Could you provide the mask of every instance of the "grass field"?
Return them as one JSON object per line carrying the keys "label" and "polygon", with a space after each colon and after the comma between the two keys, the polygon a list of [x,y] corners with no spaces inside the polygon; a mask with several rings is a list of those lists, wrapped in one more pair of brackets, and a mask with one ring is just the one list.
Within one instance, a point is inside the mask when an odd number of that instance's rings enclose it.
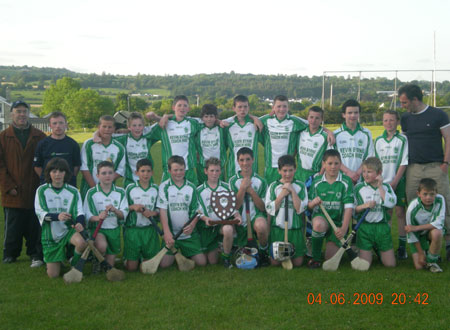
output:
{"label": "grass field", "polygon": [[[299,328],[312,329],[321,328],[354,329],[417,328],[444,329],[450,325],[449,304],[450,263],[442,262],[443,274],[433,274],[427,271],[414,271],[411,259],[401,261],[395,269],[385,269],[376,258],[369,272],[361,273],[352,270],[345,256],[338,271],[331,273],[304,267],[290,271],[272,267],[248,271],[235,269],[225,270],[221,265],[197,268],[188,273],[180,273],[175,267],[160,271],[151,276],[128,272],[125,282],[108,283],[103,275],[90,275],[90,265],[86,265],[85,276],[81,283],[66,286],[61,278],[51,280],[47,278],[44,268],[30,269],[28,259],[23,253],[17,263],[9,265],[0,264],[0,329],[95,329],[100,328],[125,329],[129,328],[176,329],[290,329]],[[160,158],[160,144],[156,144],[151,151],[155,160]],[[71,134],[77,141],[81,142],[87,137],[82,133]],[[161,165],[155,167],[155,181],[159,182]],[[317,298],[313,304],[307,303],[312,294]],[[375,136],[379,135],[381,128],[372,128]],[[421,302],[413,301],[420,292]],[[397,234],[394,218],[393,237]],[[373,299],[376,293],[383,301]],[[394,249],[398,246],[395,238]],[[3,212],[0,219],[3,224]],[[3,237],[3,225],[0,230]]]}

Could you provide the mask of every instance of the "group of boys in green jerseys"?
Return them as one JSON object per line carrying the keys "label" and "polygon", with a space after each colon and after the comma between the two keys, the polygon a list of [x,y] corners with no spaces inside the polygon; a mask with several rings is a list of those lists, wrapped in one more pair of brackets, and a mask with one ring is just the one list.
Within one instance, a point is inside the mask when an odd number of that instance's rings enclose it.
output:
{"label": "group of boys in green jerseys", "polygon": [[[100,117],[97,140],[89,139],[83,144],[81,171],[83,175],[81,194],[85,199],[85,212],[89,229],[94,230],[99,220],[103,221],[96,245],[112,265],[120,249],[120,223],[126,223],[124,256],[129,270],[136,270],[140,261],[149,259],[158,253],[159,240],[148,218],[159,215],[164,232],[163,243],[169,247],[174,245],[199,265],[218,263],[218,241],[223,238],[223,257],[225,266],[229,269],[232,245],[245,246],[247,238],[247,213],[257,238],[262,263],[267,263],[269,243],[283,240],[284,226],[283,210],[288,209],[289,241],[295,245],[294,266],[301,266],[306,251],[301,214],[308,208],[312,211],[312,258],[309,263],[310,268],[320,267],[323,238],[327,240],[325,259],[330,258],[338,249],[351,221],[354,208],[357,214],[367,208],[371,208],[357,241],[361,257],[371,262],[373,248],[380,252],[382,261],[387,267],[396,265],[386,210],[393,208],[398,200],[402,201],[396,211],[399,218],[400,248],[405,247],[407,231],[409,240],[411,228],[405,226],[404,213],[403,175],[407,162],[407,141],[396,129],[398,122],[389,121],[394,114],[386,113],[382,120],[386,130],[376,141],[375,150],[370,132],[358,124],[360,105],[352,99],[343,105],[344,123],[334,134],[322,127],[323,110],[318,107],[310,107],[307,121],[288,114],[288,99],[283,96],[276,96],[272,113],[259,119],[249,115],[249,102],[245,96],[239,95],[234,100],[233,109],[237,115],[220,123],[215,105],[203,106],[201,121],[188,116],[189,102],[185,96],[176,97],[173,104],[174,116],[166,119],[166,124],[144,127],[143,116],[133,113],[128,120],[128,133],[113,136],[114,118],[107,116]],[[211,191],[231,189],[236,193],[239,225],[210,226],[210,221],[218,219],[210,204]],[[138,166],[140,159],[151,159],[150,148],[159,139],[162,144],[163,179],[159,188],[152,183],[152,162]],[[414,263],[436,269],[435,256],[430,251],[425,259],[422,250],[416,248],[413,252]],[[265,179],[257,175],[257,160],[258,140],[265,146]],[[332,233],[318,204],[323,204],[339,228]],[[202,213],[200,225],[195,219],[189,226],[182,227],[199,209]],[[220,160],[228,150],[226,169],[229,185],[223,182],[224,165]],[[112,183],[120,176],[125,176],[126,192]],[[169,252],[161,264],[162,268],[173,264],[174,257]],[[382,160],[381,164],[363,163],[375,154]],[[315,175],[309,194],[304,184],[307,179]],[[84,245],[81,239],[75,249],[77,257]],[[173,241],[173,234],[182,229],[183,233],[177,241]],[[45,207],[40,218],[45,225]],[[106,169],[104,174],[99,169],[99,163]],[[290,202],[285,205],[286,195]]]}

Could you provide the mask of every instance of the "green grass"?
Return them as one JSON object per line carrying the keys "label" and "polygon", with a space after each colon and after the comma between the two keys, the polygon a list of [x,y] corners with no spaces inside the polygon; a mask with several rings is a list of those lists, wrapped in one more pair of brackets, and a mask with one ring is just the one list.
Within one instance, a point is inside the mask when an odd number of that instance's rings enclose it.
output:
{"label": "green grass", "polygon": [[34,90],[12,90],[10,93],[10,99],[13,100],[21,99],[26,100],[26,102],[33,104],[42,104],[43,99],[44,91],[38,90],[40,91]]}
{"label": "green grass", "polygon": [[[442,262],[444,273],[438,274],[414,270],[411,259],[400,261],[395,269],[385,269],[376,258],[369,272],[361,273],[352,270],[345,256],[337,272],[329,273],[304,267],[290,271],[279,268],[270,267],[252,271],[236,270],[224,270],[221,265],[195,269],[187,273],[181,273],[175,267],[165,270],[160,270],[154,275],[145,275],[138,273],[127,273],[125,282],[107,283],[105,275],[90,275],[90,264],[86,266],[84,279],[81,283],[66,286],[61,278],[51,280],[47,278],[44,268],[30,269],[28,259],[23,253],[17,263],[9,265],[0,264],[0,329],[53,329],[66,328],[81,329],[108,328],[121,329],[125,328],[248,329],[336,328],[340,329],[395,328],[446,328],[450,320],[448,309],[450,303],[449,288],[450,263]],[[353,304],[356,294],[383,293],[383,304]],[[343,305],[332,305],[329,300],[333,293],[343,293],[346,300]],[[427,305],[413,304],[413,298],[418,293],[428,293]],[[405,304],[393,305],[393,293],[404,293],[407,299]],[[322,296],[322,304],[308,305],[307,298],[309,293]],[[160,160],[160,143],[152,148],[153,159]],[[159,182],[161,175],[161,164],[156,160],[155,181]],[[72,137],[81,143],[86,137],[83,133],[73,133]],[[396,221],[394,217],[393,238],[397,236]],[[0,212],[0,222],[3,222],[3,212]],[[0,226],[0,236],[3,236],[3,226]],[[398,241],[394,239],[394,249]]]}

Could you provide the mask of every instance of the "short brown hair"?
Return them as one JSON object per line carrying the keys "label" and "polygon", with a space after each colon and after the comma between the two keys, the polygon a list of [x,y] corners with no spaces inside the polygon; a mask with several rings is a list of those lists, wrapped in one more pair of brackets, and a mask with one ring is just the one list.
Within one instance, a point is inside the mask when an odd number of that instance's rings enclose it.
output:
{"label": "short brown hair", "polygon": [[168,164],[168,169],[171,170],[171,165],[174,164],[178,164],[183,166],[186,167],[185,161],[183,157],[176,155],[170,157],[167,164]]}
{"label": "short brown hair", "polygon": [[113,116],[107,115],[102,115],[99,119],[98,125],[100,125],[102,121],[106,121],[113,122],[115,125],[115,120]]}
{"label": "short brown hair", "polygon": [[219,159],[215,157],[212,157],[207,160],[206,159],[205,165],[205,169],[206,169],[210,168],[208,167],[213,165],[215,166],[219,166],[220,168],[221,164],[221,163],[220,159]]}
{"label": "short brown hair", "polygon": [[114,171],[114,165],[111,161],[105,160],[107,161],[101,161],[97,166],[97,174],[99,173],[101,168],[106,167],[112,168]]}
{"label": "short brown hair", "polygon": [[401,120],[400,119],[399,113],[397,111],[393,110],[386,110],[383,114],[383,115],[386,114],[394,115],[395,116],[397,121]]}
{"label": "short brown hair", "polygon": [[418,192],[420,192],[422,190],[433,191],[437,191],[437,184],[435,180],[430,178],[424,178],[420,180],[418,188]]}
{"label": "short brown hair", "polygon": [[56,111],[52,112],[48,118],[48,119],[50,123],[50,119],[54,118],[63,117],[66,123],[67,123],[67,118],[65,114],[63,112],[59,111]]}
{"label": "short brown hair", "polygon": [[57,157],[55,157],[50,160],[47,164],[44,171],[44,176],[45,180],[48,184],[52,182],[50,174],[51,171],[56,169],[65,172],[64,178],[64,182],[67,183],[71,180],[72,176],[71,169],[70,171],[69,165],[65,159]]}
{"label": "short brown hair", "polygon": [[127,120],[128,125],[130,125],[132,120],[141,119],[143,123],[144,121],[144,119],[142,114],[138,112],[131,112]]}
{"label": "short brown hair", "polygon": [[376,157],[368,157],[367,159],[363,161],[363,166],[367,166],[366,167],[375,171],[378,173],[381,173],[382,171],[382,164],[380,160]]}

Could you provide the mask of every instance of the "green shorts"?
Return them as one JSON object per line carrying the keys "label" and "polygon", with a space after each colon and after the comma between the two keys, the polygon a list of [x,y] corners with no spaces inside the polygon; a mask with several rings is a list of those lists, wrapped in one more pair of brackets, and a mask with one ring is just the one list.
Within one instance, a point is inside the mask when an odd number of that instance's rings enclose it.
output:
{"label": "green shorts", "polygon": [[[195,232],[192,233],[190,238],[182,240],[176,240],[175,243],[175,247],[181,251],[178,252],[181,252],[183,256],[187,257],[191,257],[203,253],[202,250],[199,233],[195,231]],[[168,251],[167,254],[169,255],[173,255],[171,251]],[[165,244],[162,245],[165,246]]]}
{"label": "green shorts", "polygon": [[400,180],[394,192],[396,192],[395,193],[397,197],[397,206],[401,206],[405,207],[407,206],[406,199],[406,180],[404,176],[400,179]]}
{"label": "green shorts", "polygon": [[269,185],[273,182],[277,181],[277,180],[281,179],[281,177],[278,171],[278,168],[266,168],[264,174],[264,179],[266,180],[267,184],[268,185]]}
{"label": "green shorts", "polygon": [[373,223],[363,222],[359,228],[357,234],[357,242],[356,244],[359,249],[369,251],[375,248],[382,252],[385,252],[389,250],[393,249],[393,244],[391,234],[391,229],[389,225],[385,222]]}
{"label": "green shorts", "polygon": [[[306,246],[302,228],[298,228],[296,229],[292,229],[288,230],[288,241],[294,245],[295,249],[295,254],[293,258],[303,257],[306,253]],[[278,241],[284,241],[284,229],[277,226],[272,226],[270,233],[270,243]]]}
{"label": "green shorts", "polygon": [[342,245],[340,241],[335,235],[334,230],[330,227],[327,231],[325,235],[325,238],[326,242],[332,242],[338,246],[339,248]]}
{"label": "green shorts", "polygon": [[318,172],[316,172],[312,170],[308,170],[298,167],[295,174],[295,178],[304,183],[309,179],[309,177],[317,173]]}
{"label": "green shorts", "polygon": [[[428,236],[429,232],[428,231],[423,235],[418,235],[418,239],[422,250],[426,251],[429,250],[429,243]],[[414,253],[418,253],[417,249],[414,243],[409,243],[411,253],[414,254]]]}
{"label": "green shorts", "polygon": [[156,231],[151,225],[146,227],[127,227],[124,236],[124,259],[133,261],[137,261],[142,258],[145,260],[151,259],[153,257],[160,251],[160,243],[159,236]]}
{"label": "green shorts", "polygon": [[67,234],[58,242],[50,241],[42,237],[42,244],[44,259],[44,263],[51,263],[62,262],[66,260],[66,247],[70,244],[70,240],[76,232],[75,228],[71,228]]}
{"label": "green shorts", "polygon": [[198,226],[198,230],[200,238],[201,246],[203,253],[206,253],[214,250],[218,248],[219,244],[218,244],[220,237],[220,226],[206,227],[208,226],[204,225],[202,226]]}
{"label": "green shorts", "polygon": [[[235,227],[236,231],[236,235],[234,238],[233,245],[236,246],[241,247],[245,247],[247,244],[247,235],[248,237],[247,230],[247,226],[237,225]],[[256,240],[257,238],[256,233],[253,228],[256,218],[261,217],[266,218],[265,214],[259,211],[258,211],[255,216],[251,219],[252,231],[253,239]]]}
{"label": "green shorts", "polygon": [[106,255],[115,255],[119,254],[121,250],[120,231],[120,227],[117,227],[113,229],[104,229],[102,228],[98,231],[105,236],[107,243]]}

